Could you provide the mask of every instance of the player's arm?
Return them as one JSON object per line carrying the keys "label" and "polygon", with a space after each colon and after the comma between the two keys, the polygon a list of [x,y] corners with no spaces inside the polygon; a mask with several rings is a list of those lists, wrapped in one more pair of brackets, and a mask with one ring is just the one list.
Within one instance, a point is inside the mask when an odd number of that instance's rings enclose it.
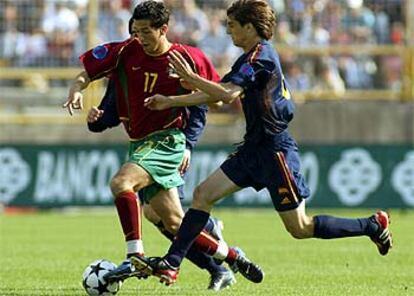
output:
{"label": "player's arm", "polygon": [[119,116],[117,111],[116,100],[116,94],[115,83],[112,77],[108,82],[107,88],[103,98],[101,102],[98,107],[93,107],[89,112],[87,118],[88,127],[89,131],[94,132],[101,132],[109,128],[115,127],[120,124]]}
{"label": "player's arm", "polygon": [[117,65],[119,54],[126,45],[131,42],[129,39],[123,42],[117,42],[100,45],[86,52],[79,57],[85,70],[78,74],[70,87],[67,101],[63,104],[63,108],[67,108],[71,116],[73,113],[73,109],[83,109],[83,99],[82,90],[86,89],[91,81],[96,80],[108,75]]}
{"label": "player's arm", "polygon": [[189,115],[187,126],[183,130],[186,137],[186,149],[192,150],[198,141],[198,140],[203,132],[206,124],[206,115],[208,111],[208,108],[205,104],[200,106],[194,106],[188,107]]}
{"label": "player's arm", "polygon": [[206,115],[208,111],[207,105],[201,105],[199,106],[192,106],[187,108],[189,113],[188,123],[187,124],[183,131],[186,137],[186,147],[182,163],[179,165],[179,171],[183,176],[190,166],[192,149],[193,149],[204,130],[206,123]]}
{"label": "player's arm", "polygon": [[[187,81],[196,88],[208,95],[210,98],[206,98],[206,103],[211,103],[221,101],[227,104],[231,103],[243,93],[243,89],[239,86],[231,83],[217,83],[203,77],[197,74],[188,63],[185,59],[179,52],[175,50],[170,53],[169,58],[170,63],[177,73],[181,78]],[[189,98],[194,100],[197,98]]]}
{"label": "player's arm", "polygon": [[176,97],[172,97],[180,107],[184,104],[193,105],[203,103],[209,103],[207,104],[223,102],[225,104],[229,104],[241,96],[243,92],[243,88],[230,82],[224,83],[217,83],[206,79],[195,74],[190,80],[191,82],[199,91],[185,98]]}
{"label": "player's arm", "polygon": [[[206,92],[200,91],[195,92],[190,94],[177,96],[166,96],[158,94],[147,98],[144,101],[144,106],[150,109],[155,110],[162,110],[174,107],[181,107],[198,105],[205,104],[209,104],[221,101],[225,103],[230,103],[241,95],[244,90],[240,87],[231,83],[218,83],[206,81],[206,83],[217,85],[218,89],[223,89],[232,99],[226,100],[216,96],[207,94]],[[221,91],[217,91],[218,94]]]}
{"label": "player's arm", "polygon": [[90,79],[86,71],[81,71],[76,77],[72,83],[69,92],[67,100],[63,105],[64,108],[68,108],[70,115],[73,115],[73,110],[76,109],[83,109],[83,97],[82,90],[86,89],[90,83]]}

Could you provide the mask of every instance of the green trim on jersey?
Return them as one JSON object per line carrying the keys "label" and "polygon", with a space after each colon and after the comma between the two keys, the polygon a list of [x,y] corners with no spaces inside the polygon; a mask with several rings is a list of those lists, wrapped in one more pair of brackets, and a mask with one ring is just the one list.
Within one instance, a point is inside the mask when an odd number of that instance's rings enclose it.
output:
{"label": "green trim on jersey", "polygon": [[134,163],[145,169],[154,180],[155,183],[147,187],[142,190],[144,201],[148,203],[160,189],[169,189],[185,184],[178,170],[183,159],[185,147],[185,135],[180,129],[168,129],[154,133],[138,141],[131,141],[129,147],[129,157],[128,162]]}

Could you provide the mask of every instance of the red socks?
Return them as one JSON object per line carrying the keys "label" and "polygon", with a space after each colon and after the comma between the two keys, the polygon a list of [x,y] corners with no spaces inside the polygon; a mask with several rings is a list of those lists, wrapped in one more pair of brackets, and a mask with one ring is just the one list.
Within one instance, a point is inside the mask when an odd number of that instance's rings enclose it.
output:
{"label": "red socks", "polygon": [[131,191],[126,191],[117,195],[115,202],[118,214],[126,241],[135,240],[141,240],[141,223],[140,206],[139,202],[135,193]]}

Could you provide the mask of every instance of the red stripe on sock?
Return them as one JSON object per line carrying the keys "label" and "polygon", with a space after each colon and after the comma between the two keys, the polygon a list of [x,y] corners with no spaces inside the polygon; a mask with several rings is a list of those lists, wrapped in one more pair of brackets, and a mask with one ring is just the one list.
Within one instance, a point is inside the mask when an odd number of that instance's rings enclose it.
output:
{"label": "red stripe on sock", "polygon": [[200,251],[205,253],[209,255],[214,255],[216,252],[218,248],[218,242],[210,235],[204,231],[202,231],[197,237],[195,241],[194,242],[194,246]]}
{"label": "red stripe on sock", "polygon": [[235,261],[237,257],[237,253],[234,248],[229,248],[229,251],[225,260],[228,264],[233,264]]}
{"label": "red stripe on sock", "polygon": [[119,193],[115,199],[115,203],[126,241],[132,240],[136,240],[141,239],[141,215],[139,202],[135,193],[130,191]]}

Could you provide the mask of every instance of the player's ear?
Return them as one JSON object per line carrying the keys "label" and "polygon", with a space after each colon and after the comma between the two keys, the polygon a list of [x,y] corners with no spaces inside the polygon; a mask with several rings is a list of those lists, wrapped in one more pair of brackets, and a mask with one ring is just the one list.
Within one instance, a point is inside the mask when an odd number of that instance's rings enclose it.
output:
{"label": "player's ear", "polygon": [[169,25],[165,24],[160,27],[160,31],[162,35],[166,35],[168,31],[168,26]]}
{"label": "player's ear", "polygon": [[256,30],[252,23],[247,23],[245,26],[249,33],[256,32]]}

